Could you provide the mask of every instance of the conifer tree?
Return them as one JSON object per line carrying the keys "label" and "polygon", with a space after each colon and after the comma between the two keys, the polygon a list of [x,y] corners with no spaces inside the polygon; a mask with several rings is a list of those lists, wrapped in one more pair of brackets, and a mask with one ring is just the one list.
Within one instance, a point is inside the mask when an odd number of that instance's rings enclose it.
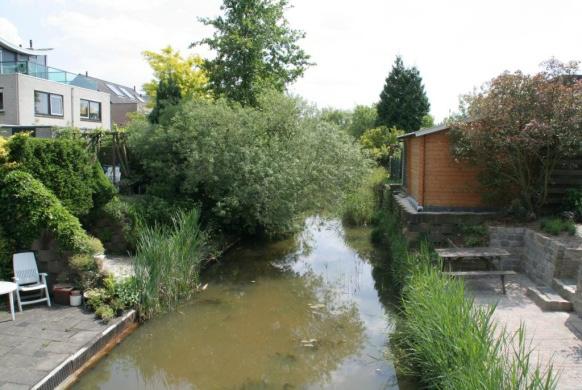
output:
{"label": "conifer tree", "polygon": [[424,89],[418,69],[416,67],[406,68],[403,63],[402,58],[398,56],[386,81],[383,89],[380,95],[380,101],[377,106],[378,117],[377,122],[377,126],[385,126],[388,128],[397,128],[409,132],[418,130],[421,126],[423,117],[429,113],[430,105]]}

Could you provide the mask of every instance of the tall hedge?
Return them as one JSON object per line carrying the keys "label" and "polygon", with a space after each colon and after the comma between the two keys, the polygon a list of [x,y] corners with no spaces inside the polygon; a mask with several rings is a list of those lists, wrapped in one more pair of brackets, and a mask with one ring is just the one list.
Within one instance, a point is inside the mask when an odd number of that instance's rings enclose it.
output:
{"label": "tall hedge", "polygon": [[87,215],[91,209],[103,205],[109,201],[115,193],[115,189],[106,177],[98,162],[93,159],[82,141],[68,138],[46,139],[34,138],[21,134],[11,137],[7,145],[8,152],[7,161],[16,163],[18,169],[27,172],[40,181],[55,195],[70,212],[77,216]]}
{"label": "tall hedge", "polygon": [[79,221],[59,200],[54,194],[28,172],[13,170],[14,171],[0,173],[0,226],[3,227],[5,236],[14,240],[17,248],[29,248],[33,240],[39,237],[43,229],[52,232],[62,248],[78,253],[89,251],[89,237],[83,229]]}

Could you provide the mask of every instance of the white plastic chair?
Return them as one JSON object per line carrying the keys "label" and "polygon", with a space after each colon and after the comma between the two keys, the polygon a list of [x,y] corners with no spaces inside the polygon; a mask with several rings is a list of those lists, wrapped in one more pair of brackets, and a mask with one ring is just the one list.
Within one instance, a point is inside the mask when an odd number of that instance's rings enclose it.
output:
{"label": "white plastic chair", "polygon": [[[22,305],[32,304],[46,301],[50,308],[51,305],[48,288],[46,280],[47,274],[45,273],[39,273],[34,252],[22,252],[13,255],[14,282],[18,285],[16,292],[19,309],[22,312]],[[41,298],[32,300],[22,301],[20,296],[20,292],[30,292],[33,291],[39,291]]]}

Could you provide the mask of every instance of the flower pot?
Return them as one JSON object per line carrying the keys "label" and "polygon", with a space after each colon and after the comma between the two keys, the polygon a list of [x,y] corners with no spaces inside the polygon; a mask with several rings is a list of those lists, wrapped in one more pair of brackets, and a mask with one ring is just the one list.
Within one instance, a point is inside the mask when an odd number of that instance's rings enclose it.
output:
{"label": "flower pot", "polygon": [[82,302],[82,298],[81,293],[79,290],[76,290],[72,291],[69,297],[71,307],[72,306],[80,306]]}

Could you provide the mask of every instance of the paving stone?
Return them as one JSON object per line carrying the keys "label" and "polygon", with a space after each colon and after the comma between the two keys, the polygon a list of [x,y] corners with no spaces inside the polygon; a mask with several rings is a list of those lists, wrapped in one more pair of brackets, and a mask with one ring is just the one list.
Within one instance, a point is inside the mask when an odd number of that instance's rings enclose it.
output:
{"label": "paving stone", "polygon": [[523,274],[519,274],[515,277],[508,278],[506,295],[501,294],[496,283],[492,279],[466,280],[467,294],[474,297],[476,302],[483,305],[498,304],[493,316],[501,326],[505,326],[509,332],[514,332],[523,323],[526,328],[526,335],[534,350],[533,356],[539,359],[542,364],[546,364],[551,361],[555,369],[561,372],[558,381],[557,389],[580,389],[582,381],[582,320],[575,313],[559,312],[544,312],[526,295],[527,289],[536,286],[534,282]]}
{"label": "paving stone", "polygon": [[[76,352],[85,344],[108,327],[95,320],[94,314],[84,312],[79,308],[54,305],[50,309],[46,305],[26,306],[24,312],[16,312],[16,321],[9,320],[9,313],[6,321],[0,321],[0,389],[12,389],[29,388],[43,378],[63,361]],[[7,313],[0,313],[0,317]]]}
{"label": "paving stone", "polygon": [[81,345],[86,343],[91,340],[99,334],[102,332],[100,331],[79,331],[70,337],[67,341],[69,343],[79,344],[80,343]]}
{"label": "paving stone", "polygon": [[47,353],[44,359],[42,359],[39,363],[35,365],[35,369],[40,370],[46,370],[48,371],[53,369],[60,364],[71,355],[68,354]]}
{"label": "paving stone", "polygon": [[15,367],[10,368],[0,367],[0,377],[9,382],[16,383],[16,384],[32,386],[35,384],[48,374],[48,371],[42,371],[33,369],[29,367]]}
{"label": "paving stone", "polygon": [[14,383],[2,383],[4,384],[0,385],[0,390],[26,390],[30,388],[31,387],[26,385]]}

